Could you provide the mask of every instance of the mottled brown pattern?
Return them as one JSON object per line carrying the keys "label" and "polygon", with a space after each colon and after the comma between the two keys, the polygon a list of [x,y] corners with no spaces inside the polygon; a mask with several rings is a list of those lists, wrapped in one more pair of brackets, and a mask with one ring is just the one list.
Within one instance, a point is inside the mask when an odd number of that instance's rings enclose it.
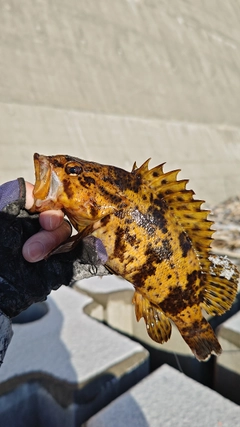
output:
{"label": "mottled brown pattern", "polygon": [[106,188],[102,186],[99,186],[99,190],[103,197],[105,197],[106,200],[109,200],[110,203],[116,204],[120,204],[122,202],[122,198],[117,195],[118,194],[113,194],[109,192],[108,192]]}
{"label": "mottled brown pattern", "polygon": [[[144,286],[151,276],[152,276],[156,273],[156,269],[157,269],[155,265],[151,264],[151,262],[149,262],[149,257],[147,260],[147,263],[143,265],[139,271],[137,271],[133,274],[132,279],[133,282],[137,288],[140,288]],[[154,289],[154,287],[151,288]]]}

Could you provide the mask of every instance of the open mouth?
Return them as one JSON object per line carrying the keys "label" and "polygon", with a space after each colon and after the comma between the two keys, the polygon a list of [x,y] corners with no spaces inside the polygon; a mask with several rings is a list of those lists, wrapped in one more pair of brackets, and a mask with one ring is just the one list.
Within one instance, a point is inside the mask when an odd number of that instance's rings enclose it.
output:
{"label": "open mouth", "polygon": [[58,193],[59,187],[61,183],[56,173],[53,171],[52,166],[47,156],[39,155],[38,153],[34,153],[34,162],[36,182],[35,184],[33,193],[35,201],[35,207],[39,208],[43,206],[52,202],[56,202]]}

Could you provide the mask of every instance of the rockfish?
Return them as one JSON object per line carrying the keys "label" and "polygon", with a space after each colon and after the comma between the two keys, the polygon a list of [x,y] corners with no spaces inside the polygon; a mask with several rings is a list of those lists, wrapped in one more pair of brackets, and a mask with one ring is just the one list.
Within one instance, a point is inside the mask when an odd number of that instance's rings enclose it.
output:
{"label": "rockfish", "polygon": [[204,317],[202,310],[211,315],[221,315],[230,308],[236,296],[239,274],[236,267],[225,257],[218,257],[211,254],[212,228],[213,222],[207,219],[209,211],[200,209],[203,201],[193,199],[194,191],[186,189],[187,180],[177,180],[178,170],[163,173],[163,165],[148,169],[149,159],[138,168],[135,162],[131,172],[116,167],[83,160],[65,155],[47,156],[35,154],[34,158],[36,178],[34,193],[35,202],[32,211],[39,212],[50,209],[62,209],[78,232],[61,250],[69,250],[80,239],[88,235],[92,235],[102,240],[108,256],[106,267],[112,272],[121,276],[133,284],[135,291],[133,299],[137,320],[144,318],[149,336],[158,343],[166,342],[171,336],[171,321],[175,323],[182,336],[198,360],[207,360],[212,353],[221,354],[221,347],[210,325]]}

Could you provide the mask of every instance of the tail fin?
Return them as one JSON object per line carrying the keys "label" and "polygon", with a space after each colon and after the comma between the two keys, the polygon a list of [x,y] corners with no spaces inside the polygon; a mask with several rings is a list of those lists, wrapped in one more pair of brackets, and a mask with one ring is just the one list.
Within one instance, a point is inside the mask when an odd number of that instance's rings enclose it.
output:
{"label": "tail fin", "polygon": [[178,328],[183,338],[190,348],[195,356],[199,361],[206,361],[210,358],[211,354],[220,355],[222,351],[222,349],[216,337],[212,328],[205,318],[201,318],[203,319],[199,322],[194,322],[194,324],[191,324],[182,328]]}

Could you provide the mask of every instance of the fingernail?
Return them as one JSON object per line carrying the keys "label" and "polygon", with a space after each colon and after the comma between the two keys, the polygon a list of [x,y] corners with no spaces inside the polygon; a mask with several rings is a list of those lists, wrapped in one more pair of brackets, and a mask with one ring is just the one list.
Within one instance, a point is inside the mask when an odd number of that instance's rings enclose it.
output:
{"label": "fingernail", "polygon": [[44,245],[40,242],[33,242],[35,243],[30,243],[28,247],[28,256],[30,260],[35,261],[35,262],[43,259],[44,255]]}

